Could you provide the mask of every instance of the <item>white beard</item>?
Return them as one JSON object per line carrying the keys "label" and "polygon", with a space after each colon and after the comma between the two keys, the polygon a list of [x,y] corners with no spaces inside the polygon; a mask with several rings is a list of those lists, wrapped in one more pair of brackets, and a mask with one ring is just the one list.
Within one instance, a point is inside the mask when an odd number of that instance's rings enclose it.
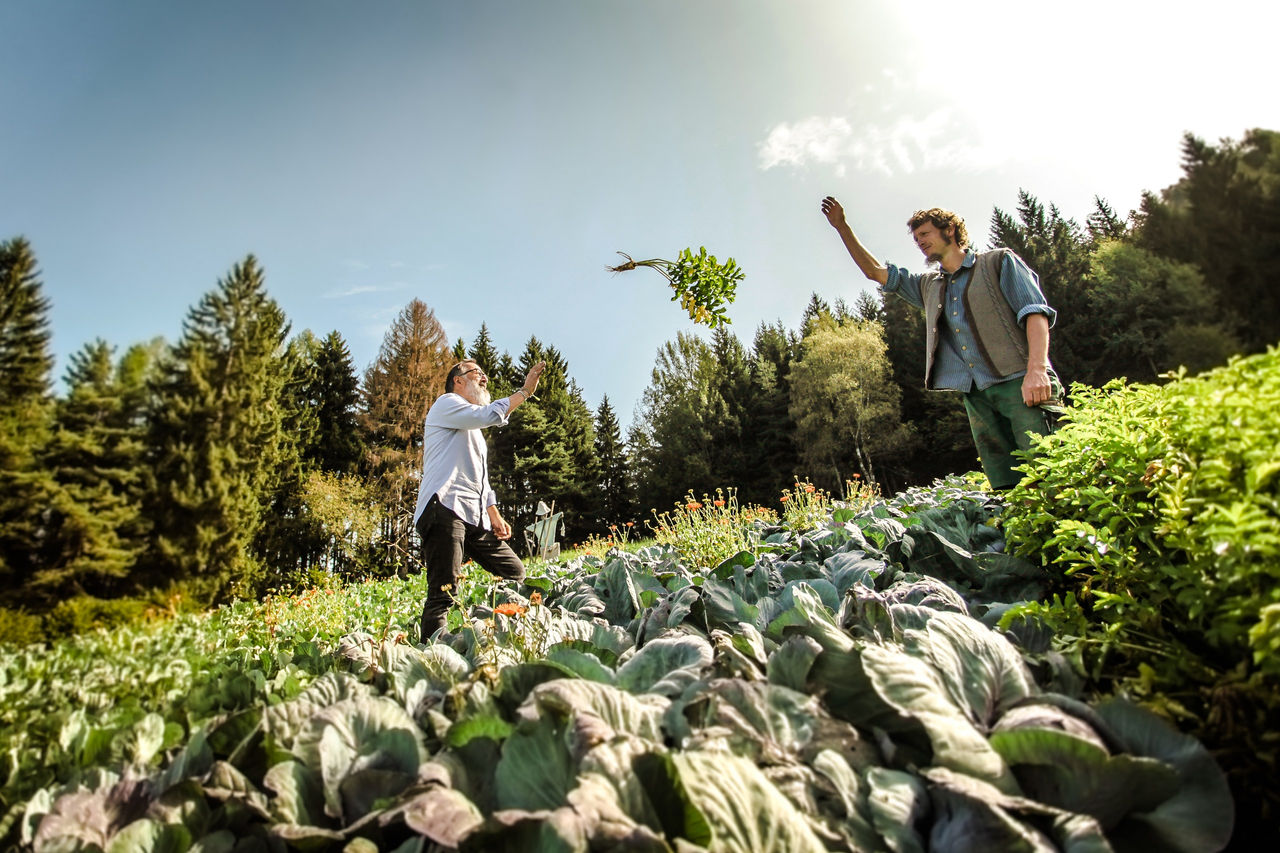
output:
{"label": "white beard", "polygon": [[478,389],[477,396],[478,396],[477,405],[484,406],[488,406],[491,402],[491,395],[487,388]]}

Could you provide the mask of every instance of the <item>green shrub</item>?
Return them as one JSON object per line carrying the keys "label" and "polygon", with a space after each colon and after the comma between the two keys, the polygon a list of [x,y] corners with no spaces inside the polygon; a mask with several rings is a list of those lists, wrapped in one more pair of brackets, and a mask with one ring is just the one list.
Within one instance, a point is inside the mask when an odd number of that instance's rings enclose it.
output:
{"label": "green shrub", "polygon": [[42,617],[22,609],[0,608],[0,645],[22,646],[43,641],[44,637]]}
{"label": "green shrub", "polygon": [[136,599],[121,599],[105,600],[87,596],[78,596],[61,602],[45,616],[45,634],[50,638],[68,637],[89,632],[99,628],[110,630],[142,620],[147,608],[145,603]]}
{"label": "green shrub", "polygon": [[1023,468],[1030,476],[1011,492],[1003,521],[1008,539],[1025,555],[1062,569],[1053,604],[1034,605],[1006,616],[1009,621],[1031,612],[1049,621],[1059,633],[1074,634],[1066,649],[1098,688],[1124,690],[1180,721],[1213,749],[1232,774],[1241,800],[1263,797],[1261,816],[1280,816],[1280,796],[1273,787],[1280,747],[1280,501],[1280,348],[1232,362],[1193,379],[1181,374],[1166,386],[1110,384],[1099,390],[1076,385],[1073,406],[1058,433],[1038,441],[1038,457]]}

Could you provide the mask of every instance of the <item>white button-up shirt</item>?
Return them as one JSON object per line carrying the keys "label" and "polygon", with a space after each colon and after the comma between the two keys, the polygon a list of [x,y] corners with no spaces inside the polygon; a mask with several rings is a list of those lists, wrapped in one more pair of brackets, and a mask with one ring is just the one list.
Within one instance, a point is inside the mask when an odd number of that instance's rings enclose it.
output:
{"label": "white button-up shirt", "polygon": [[449,392],[437,398],[425,418],[423,475],[414,515],[415,524],[433,495],[467,523],[490,530],[490,522],[486,509],[496,504],[496,496],[490,485],[487,469],[487,444],[481,430],[488,427],[508,424],[509,398],[498,399],[485,406],[475,405],[457,393]]}

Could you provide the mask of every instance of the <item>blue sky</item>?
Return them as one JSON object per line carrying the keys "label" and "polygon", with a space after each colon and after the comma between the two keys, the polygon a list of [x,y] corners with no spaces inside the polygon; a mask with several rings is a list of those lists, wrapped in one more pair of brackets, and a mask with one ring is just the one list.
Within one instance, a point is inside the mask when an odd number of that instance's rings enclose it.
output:
{"label": "blue sky", "polygon": [[1110,1],[1055,4],[985,0],[955,4],[817,0],[525,0],[505,2],[138,2],[0,0],[0,115],[0,239],[27,236],[40,261],[61,375],[70,354],[97,336],[121,347],[159,335],[175,341],[189,308],[245,255],[256,254],[295,331],[341,332],[360,371],[373,359],[390,320],[414,297],[431,306],[451,337],[471,341],[484,321],[498,346],[518,355],[531,334],[560,348],[592,408],[608,393],[625,427],[648,381],[658,347],[692,326],[654,272],[607,273],[618,249],[639,257],[673,257],[686,245],[735,258],[746,271],[730,327],[748,344],[761,321],[795,327],[811,293],[852,301],[865,285],[817,208],[828,192],[841,199],[859,236],[882,258],[921,268],[903,224],[912,210],[938,204],[964,214],[976,241],[984,243],[993,206],[1011,210],[1022,187],[1082,221],[1098,194],[1123,213],[1178,178],[1180,134],[1238,138],[1250,127],[1280,128],[1280,101],[1266,90],[1278,6],[1223,0],[1212,5]]}

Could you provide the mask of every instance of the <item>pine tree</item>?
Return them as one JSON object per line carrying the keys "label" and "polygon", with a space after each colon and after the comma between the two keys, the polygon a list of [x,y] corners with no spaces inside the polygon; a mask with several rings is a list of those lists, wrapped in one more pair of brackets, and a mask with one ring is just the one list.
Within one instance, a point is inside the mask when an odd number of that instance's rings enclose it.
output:
{"label": "pine tree", "polygon": [[461,336],[456,341],[453,347],[452,352],[453,359],[455,363],[466,359],[467,355],[465,342]]}
{"label": "pine tree", "polygon": [[49,345],[48,301],[43,295],[35,255],[26,239],[18,238],[0,243],[0,601],[17,602],[27,593],[27,582],[43,563],[42,547],[47,538],[41,513],[56,494],[56,485],[40,463],[39,456],[48,440],[52,414],[51,375],[53,358]]}
{"label": "pine tree", "polygon": [[814,291],[801,319],[801,336],[807,334],[815,321],[822,316],[831,316],[831,306]]}
{"label": "pine tree", "polygon": [[43,454],[43,462],[60,487],[46,511],[47,543],[42,567],[32,578],[32,586],[49,601],[80,593],[106,599],[133,592],[129,574],[144,545],[149,526],[141,512],[144,476],[144,426],[138,389],[154,365],[151,351],[138,345],[117,365],[113,363],[113,348],[99,338],[72,355],[65,379],[68,395],[57,404],[56,429]]}
{"label": "pine tree", "polygon": [[1129,230],[1126,223],[1102,198],[1095,196],[1095,209],[1086,220],[1086,227],[1090,242],[1094,247],[1103,242],[1108,241],[1122,240],[1129,236]]}
{"label": "pine tree", "polygon": [[557,511],[567,511],[566,524],[571,525],[578,521],[579,505],[574,493],[573,455],[563,413],[567,406],[567,387],[566,366],[534,336],[527,343],[519,361],[511,366],[512,373],[523,378],[538,360],[548,362],[535,396],[522,405],[506,427],[489,431],[489,471],[502,511],[514,528],[519,529],[532,522],[538,501],[555,502]]}
{"label": "pine tree", "polygon": [[443,328],[427,304],[415,299],[404,308],[385,335],[376,361],[366,370],[362,392],[364,408],[359,417],[367,447],[365,467],[370,485],[384,509],[383,527],[378,540],[383,549],[379,570],[385,572],[406,571],[417,564],[419,556],[412,524],[422,463],[423,424],[430,405],[444,392],[444,380],[455,359]]}
{"label": "pine tree", "polygon": [[606,528],[610,525],[622,525],[629,521],[634,523],[637,509],[634,494],[634,485],[629,465],[628,450],[622,439],[620,426],[613,408],[606,393],[595,414],[595,453],[599,463],[600,475],[597,496],[597,527]]}
{"label": "pine tree", "polygon": [[794,440],[795,426],[789,410],[790,398],[790,370],[799,353],[799,339],[778,322],[771,326],[762,323],[755,334],[748,366],[749,389],[743,431],[751,461],[738,481],[740,501],[744,503],[773,504],[783,489],[789,488],[801,467]]}
{"label": "pine tree", "polygon": [[314,384],[308,396],[315,401],[317,422],[315,440],[306,455],[307,461],[327,473],[348,474],[355,472],[365,451],[358,421],[358,410],[360,399],[359,381],[346,342],[336,329],[323,339],[315,358]]}
{"label": "pine tree", "polygon": [[266,293],[262,272],[255,258],[249,255],[192,308],[155,391],[156,402],[148,428],[154,478],[146,506],[156,528],[148,563],[153,581],[184,580],[191,595],[212,600],[250,593],[265,579],[265,572],[251,552],[262,522],[264,507],[276,492],[290,443],[285,433],[285,388],[292,370],[281,352],[289,328],[281,308]]}
{"label": "pine tree", "polygon": [[499,357],[493,345],[486,324],[482,323],[480,329],[468,353],[468,357],[476,362],[492,381],[499,366]]}
{"label": "pine tree", "polygon": [[1088,310],[1090,240],[1075,221],[1062,216],[1056,205],[1050,204],[1048,208],[1029,192],[1020,190],[1017,219],[996,208],[993,213],[991,231],[993,246],[1009,248],[1017,254],[1038,277],[1041,288],[1048,302],[1058,313],[1058,319],[1050,338],[1050,360],[1063,382],[1090,381],[1094,375],[1094,349],[1091,344],[1088,324],[1093,323]]}
{"label": "pine tree", "polygon": [[305,501],[304,485],[308,475],[316,466],[314,460],[318,441],[321,400],[318,394],[318,358],[323,344],[309,329],[291,339],[281,356],[280,368],[284,379],[279,395],[282,432],[274,489],[262,500],[261,522],[251,549],[266,571],[266,578],[274,589],[288,589],[306,581],[308,569],[320,559],[325,550],[324,534],[310,521]]}

